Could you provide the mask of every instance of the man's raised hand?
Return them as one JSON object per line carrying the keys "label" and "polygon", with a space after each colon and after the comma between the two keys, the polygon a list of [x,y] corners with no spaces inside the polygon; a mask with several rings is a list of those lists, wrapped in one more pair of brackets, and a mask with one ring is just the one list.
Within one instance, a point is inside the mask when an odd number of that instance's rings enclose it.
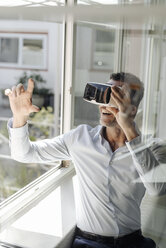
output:
{"label": "man's raised hand", "polygon": [[127,126],[127,127],[134,123],[133,122],[137,109],[131,102],[130,93],[130,89],[128,85],[126,84],[124,84],[122,88],[116,87],[117,86],[112,87],[112,90],[111,97],[116,104],[118,108],[110,107],[105,108],[115,116],[118,123],[121,127],[123,130],[123,127]]}
{"label": "man's raised hand", "polygon": [[38,107],[32,104],[32,97],[34,86],[34,81],[30,78],[28,81],[28,85],[27,90],[25,90],[23,85],[21,84],[16,85],[18,86],[13,86],[12,89],[6,89],[5,92],[5,96],[6,94],[9,98],[10,105],[13,115],[14,120],[13,121],[13,127],[20,127],[24,125],[25,125],[26,122],[30,113],[35,112],[39,112],[40,110]]}
{"label": "man's raised hand", "polygon": [[131,102],[130,94],[128,85],[124,85],[122,89],[120,89],[117,87],[112,87],[112,91],[111,96],[118,108],[119,109],[112,107],[107,107],[106,109],[112,113],[115,117],[117,122],[122,129],[128,141],[130,141],[139,135],[136,129],[134,122],[134,118],[137,111],[137,108]]}

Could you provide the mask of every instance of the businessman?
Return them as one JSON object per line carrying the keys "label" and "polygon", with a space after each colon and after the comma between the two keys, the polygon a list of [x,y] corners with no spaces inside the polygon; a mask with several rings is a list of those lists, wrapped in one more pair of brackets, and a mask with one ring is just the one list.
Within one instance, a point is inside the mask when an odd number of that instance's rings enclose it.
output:
{"label": "businessman", "polygon": [[[129,73],[115,73],[111,75],[108,85],[111,87],[110,104],[106,105],[99,105],[100,117],[100,125],[93,128],[88,125],[81,125],[74,129],[62,135],[49,139],[33,142],[29,141],[27,120],[30,113],[39,111],[39,108],[32,104],[32,98],[34,83],[30,78],[28,82],[28,88],[24,89],[23,85],[19,84],[11,89],[6,90],[6,94],[9,98],[11,109],[13,113],[13,118],[9,120],[8,127],[10,140],[11,154],[12,158],[25,163],[38,162],[51,162],[57,160],[72,160],[75,166],[79,185],[79,199],[76,199],[77,209],[77,225],[73,242],[72,248],[116,248],[156,248],[155,242],[152,239],[144,237],[141,232],[140,205],[146,190],[152,195],[158,195],[165,194],[166,187],[166,183],[157,183],[150,180],[146,181],[146,174],[153,171],[161,162],[166,161],[165,154],[166,149],[164,144],[159,144],[154,140],[148,144],[143,141],[142,136],[134,121],[138,108],[140,102],[143,96],[143,86],[139,78]],[[131,89],[134,84],[136,88],[134,96]],[[139,183],[137,179],[141,179]]]}

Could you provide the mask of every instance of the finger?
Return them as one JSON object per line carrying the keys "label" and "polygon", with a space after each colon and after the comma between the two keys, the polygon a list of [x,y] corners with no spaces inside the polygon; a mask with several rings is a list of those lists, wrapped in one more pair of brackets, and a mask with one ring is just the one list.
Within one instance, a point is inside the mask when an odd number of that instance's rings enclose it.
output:
{"label": "finger", "polygon": [[23,92],[25,91],[24,88],[23,83],[22,85],[21,83],[16,86],[16,91],[17,95],[19,95]]}
{"label": "finger", "polygon": [[31,95],[33,92],[34,86],[34,82],[31,77],[29,80],[28,78],[28,85],[27,90]]}
{"label": "finger", "polygon": [[124,94],[120,88],[115,86],[111,88],[113,93],[120,101],[124,98]]}
{"label": "finger", "polygon": [[4,92],[5,95],[7,96],[11,96],[12,92],[11,89],[6,89]]}
{"label": "finger", "polygon": [[113,114],[115,117],[116,115],[119,111],[117,108],[111,107],[106,107],[106,111],[107,110]]}
{"label": "finger", "polygon": [[35,105],[32,105],[30,109],[30,113],[37,112],[41,111],[40,110],[40,108]]}
{"label": "finger", "polygon": [[124,88],[120,87],[114,86],[110,88],[114,91],[113,92],[121,96],[122,99],[124,95],[124,93],[122,89]]}
{"label": "finger", "polygon": [[112,98],[115,103],[120,111],[124,111],[125,107],[124,108],[124,104],[112,91],[111,96]]}
{"label": "finger", "polygon": [[16,91],[16,86],[13,86],[12,89],[12,96],[15,97],[17,96]]}
{"label": "finger", "polygon": [[113,91],[111,94],[111,98],[117,103],[122,105],[123,103],[122,97],[121,99],[117,94],[116,95]]}

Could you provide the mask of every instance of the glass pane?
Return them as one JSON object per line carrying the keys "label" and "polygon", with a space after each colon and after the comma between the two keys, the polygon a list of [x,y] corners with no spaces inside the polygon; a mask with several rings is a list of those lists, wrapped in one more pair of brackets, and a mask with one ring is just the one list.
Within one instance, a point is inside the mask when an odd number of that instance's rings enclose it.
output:
{"label": "glass pane", "polygon": [[[140,135],[144,141],[139,148],[143,150],[142,159],[146,159],[144,152],[148,147],[154,156],[150,164],[157,160],[157,166],[153,169],[145,173],[146,180],[144,181],[138,175],[138,187],[148,179],[152,183],[156,182],[159,186],[161,182],[166,183],[165,175],[166,151],[166,130],[165,126],[166,120],[165,110],[166,102],[166,36],[166,32],[163,26],[154,25],[151,30],[150,24],[139,25],[137,24],[125,23],[125,28],[121,29],[117,28],[108,30],[103,28],[96,29],[96,26],[82,24],[77,24],[76,35],[74,82],[75,91],[74,92],[74,107],[73,112],[74,114],[73,127],[82,124],[87,124],[93,127],[100,124],[100,118],[98,106],[84,101],[83,98],[85,86],[87,82],[96,82],[103,83],[108,82],[111,72],[120,72],[131,73],[140,79],[144,87],[144,97],[140,104],[134,121],[136,126],[140,131]],[[163,196],[156,195],[152,197],[146,189],[146,195],[142,198],[142,202],[140,207],[141,211],[141,226],[144,236],[150,237],[157,243],[159,248],[165,248],[165,228],[163,231],[166,221],[165,213],[166,209],[165,207],[166,197],[163,190]],[[103,67],[102,58],[100,63],[94,63],[96,54],[101,52],[106,60],[108,53],[114,63],[109,63],[108,69]],[[121,147],[117,156],[117,160],[121,159]],[[161,152],[162,158],[157,156],[157,152]],[[115,160],[113,159],[111,165],[110,170]],[[157,145],[153,147],[154,143],[157,142]],[[121,165],[117,163],[116,167]],[[151,174],[155,175],[154,179]],[[119,38],[117,40],[117,33]],[[118,153],[118,149],[115,151]]]}
{"label": "glass pane", "polygon": [[23,42],[22,59],[23,66],[24,65],[38,66],[42,66],[44,65],[44,61],[43,40],[35,39],[24,39]]}
{"label": "glass pane", "polygon": [[[13,160],[8,159],[0,158],[0,203],[7,198],[37,178],[46,172],[51,168],[54,166],[50,166],[39,164],[41,165],[37,164],[26,165],[22,163],[17,162]],[[8,149],[8,145],[6,145],[6,149]]]}
{"label": "glass pane", "polygon": [[[24,70],[19,68],[15,69],[7,68],[0,68],[0,72],[2,79],[0,82],[0,139],[0,192],[1,201],[8,197],[35,179],[39,177],[53,167],[57,166],[57,163],[25,164],[14,161],[10,157],[9,139],[7,129],[7,122],[12,116],[9,104],[8,97],[4,95],[4,90],[20,83],[22,83],[25,89],[27,89],[28,78],[33,78],[35,85],[32,98],[33,104],[41,108],[40,112],[33,114],[29,117],[29,135],[31,141],[35,141],[56,136],[60,134],[60,123],[61,115],[60,111],[61,95],[61,82],[62,68],[54,65],[60,65],[62,62],[62,36],[63,24],[59,23],[27,21],[23,22],[18,20],[14,22],[8,20],[7,23],[9,28],[6,27],[6,32],[8,32],[8,36],[13,36],[12,29],[16,36],[18,36],[23,45],[22,54],[24,65],[30,68],[36,66],[43,66],[44,56],[44,51],[48,60],[48,70]],[[10,53],[8,58],[13,59],[14,55],[18,53],[18,39],[9,38],[1,39],[1,41],[5,41],[5,51]],[[48,33],[52,38],[48,45],[48,49],[44,50],[44,42],[45,34],[40,34],[41,38],[38,38],[39,34],[34,34],[34,27],[44,33]],[[19,33],[15,33],[16,27],[18,23]],[[0,29],[2,28],[3,22],[0,22]],[[20,56],[17,60],[21,61]],[[51,55],[55,53],[55,57]],[[13,50],[10,49],[11,46]]]}
{"label": "glass pane", "polygon": [[0,63],[17,63],[18,61],[18,46],[19,42],[18,38],[1,38],[0,36]]}
{"label": "glass pane", "polygon": [[114,71],[115,63],[115,44],[116,36],[117,32],[113,29],[109,29],[98,27],[92,25],[86,26],[81,25],[77,25],[76,36],[76,48],[75,55],[76,53],[75,62],[75,82],[74,115],[74,127],[82,123],[87,123],[93,126],[98,123],[99,115],[98,107],[92,104],[83,101],[83,96],[84,88],[87,82],[96,82],[103,83],[108,81],[110,73]]}

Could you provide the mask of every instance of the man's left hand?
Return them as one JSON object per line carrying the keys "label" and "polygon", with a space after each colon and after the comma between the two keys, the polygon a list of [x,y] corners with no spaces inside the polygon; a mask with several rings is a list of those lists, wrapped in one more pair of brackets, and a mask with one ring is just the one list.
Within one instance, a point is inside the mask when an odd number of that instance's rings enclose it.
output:
{"label": "man's left hand", "polygon": [[126,84],[125,84],[120,88],[116,86],[112,87],[111,99],[116,103],[117,107],[117,108],[111,106],[106,108],[109,111],[116,117],[117,122],[127,136],[129,136],[127,134],[133,130],[133,134],[132,137],[134,136],[138,136],[138,135],[135,129],[134,120],[135,115],[137,111],[137,110],[136,106],[132,105],[130,95],[130,89],[128,85]]}

